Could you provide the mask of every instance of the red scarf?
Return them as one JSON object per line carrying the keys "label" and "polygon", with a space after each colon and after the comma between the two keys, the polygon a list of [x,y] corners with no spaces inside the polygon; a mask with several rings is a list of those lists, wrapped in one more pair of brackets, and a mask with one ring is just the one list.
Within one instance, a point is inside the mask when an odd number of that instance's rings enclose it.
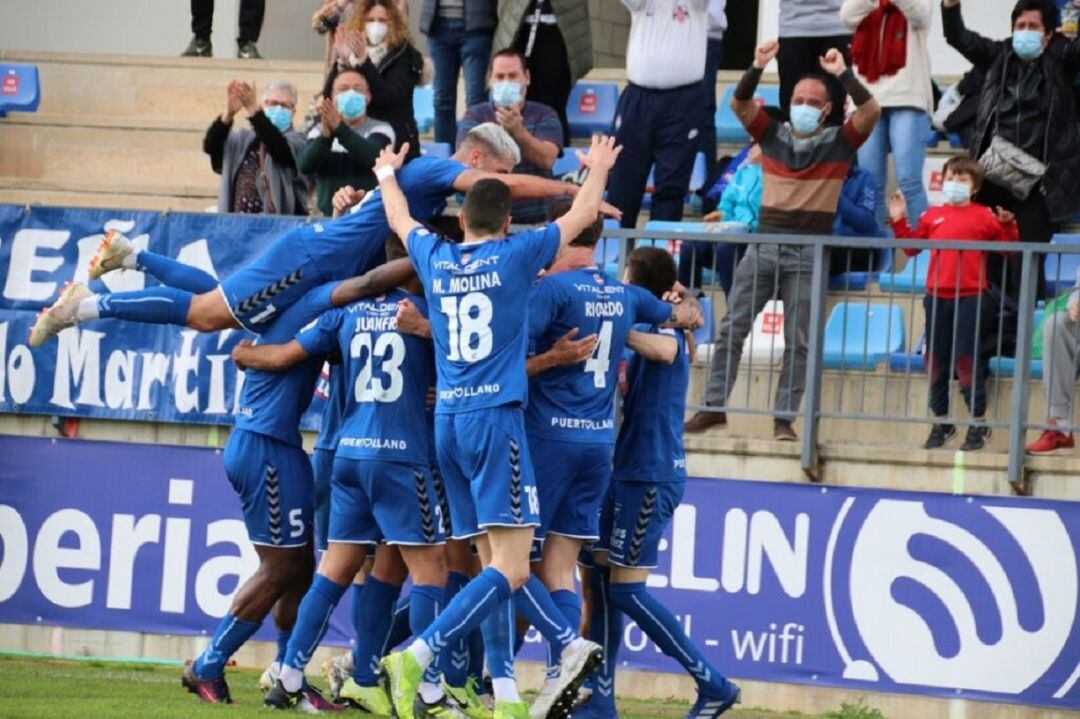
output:
{"label": "red scarf", "polygon": [[908,25],[905,14],[889,0],[880,0],[880,6],[864,18],[856,30],[851,47],[852,58],[859,73],[870,83],[874,83],[881,77],[894,75],[906,65],[906,57]]}

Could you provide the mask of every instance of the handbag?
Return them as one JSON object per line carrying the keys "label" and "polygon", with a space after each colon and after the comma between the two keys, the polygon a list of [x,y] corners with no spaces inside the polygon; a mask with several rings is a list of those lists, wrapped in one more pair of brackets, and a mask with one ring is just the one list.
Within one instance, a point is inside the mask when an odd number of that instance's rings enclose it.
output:
{"label": "handbag", "polygon": [[984,170],[986,179],[1007,190],[1019,200],[1026,199],[1035,185],[1041,180],[1047,168],[1044,163],[1003,138],[995,134],[989,146],[979,160]]}

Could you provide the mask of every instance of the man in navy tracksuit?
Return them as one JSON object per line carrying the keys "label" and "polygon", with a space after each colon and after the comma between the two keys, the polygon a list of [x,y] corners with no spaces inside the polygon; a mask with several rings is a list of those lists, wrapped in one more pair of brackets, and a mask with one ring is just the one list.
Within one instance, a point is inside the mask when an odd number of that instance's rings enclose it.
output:
{"label": "man in navy tracksuit", "polygon": [[616,142],[624,148],[612,172],[608,190],[608,201],[623,211],[622,227],[635,227],[650,169],[655,163],[654,188],[650,215],[654,219],[678,221],[682,219],[684,199],[688,189],[707,101],[703,93],[707,39],[707,0],[621,0],[631,13],[631,26],[627,51],[627,73],[629,82],[620,99],[614,127]]}

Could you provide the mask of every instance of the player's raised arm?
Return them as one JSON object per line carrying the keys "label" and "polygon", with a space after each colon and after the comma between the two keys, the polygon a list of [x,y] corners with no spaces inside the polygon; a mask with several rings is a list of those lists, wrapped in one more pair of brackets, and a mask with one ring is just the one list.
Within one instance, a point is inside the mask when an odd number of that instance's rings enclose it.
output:
{"label": "player's raised arm", "polygon": [[639,355],[645,359],[663,364],[672,364],[678,355],[678,345],[676,340],[669,335],[663,335],[643,332],[632,330],[629,334],[627,340],[627,346]]}
{"label": "player's raised arm", "polygon": [[561,245],[566,246],[584,230],[595,222],[603,201],[603,196],[609,173],[621,151],[621,146],[616,146],[614,137],[601,136],[594,138],[587,154],[577,153],[583,165],[589,169],[588,176],[580,191],[574,199],[569,211],[554,222],[560,229]]}
{"label": "player's raised arm", "polygon": [[383,294],[406,283],[417,276],[410,259],[404,258],[391,260],[374,268],[363,275],[341,281],[333,290],[331,297],[333,307],[342,307],[358,300]]}
{"label": "player's raised arm", "polygon": [[285,370],[305,360],[310,356],[301,344],[295,339],[283,344],[257,345],[246,339],[241,341],[232,349],[232,358],[237,367],[243,370],[248,369],[277,372]]}
{"label": "player's raised arm", "polygon": [[396,171],[401,169],[409,147],[408,143],[404,143],[396,154],[389,146],[383,149],[376,161],[373,171],[379,182],[379,187],[382,194],[383,204],[390,228],[400,238],[407,238],[410,232],[421,225],[411,216],[406,198],[395,176]]}

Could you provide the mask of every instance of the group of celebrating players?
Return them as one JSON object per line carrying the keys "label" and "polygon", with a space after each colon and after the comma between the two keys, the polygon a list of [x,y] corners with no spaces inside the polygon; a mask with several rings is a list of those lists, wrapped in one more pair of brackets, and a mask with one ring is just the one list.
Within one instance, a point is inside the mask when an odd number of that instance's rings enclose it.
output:
{"label": "group of celebrating players", "polygon": [[[335,199],[342,216],[287,231],[250,264],[222,281],[198,269],[135,247],[119,233],[108,233],[90,267],[91,279],[121,268],[144,271],[162,284],[134,292],[94,294],[85,284],[70,284],[38,319],[29,336],[33,347],[69,326],[106,317],[208,330],[247,329],[259,339],[238,344],[232,356],[245,375],[224,462],[261,564],[239,591],[204,652],[186,668],[182,685],[206,702],[230,702],[224,667],[273,610],[279,653],[262,678],[267,706],[315,711],[341,710],[307,683],[304,672],[340,600],[352,591],[353,650],[326,665],[334,698],[376,715],[413,719],[615,718],[614,677],[624,615],[631,617],[661,650],[681,663],[698,683],[698,697],[687,717],[716,718],[739,700],[739,689],[715,669],[645,586],[649,570],[657,565],[660,538],[684,492],[686,470],[681,435],[690,361],[684,331],[701,323],[699,305],[676,287],[674,261],[666,251],[642,246],[629,254],[623,282],[607,278],[593,257],[602,230],[603,189],[619,151],[611,138],[596,138],[582,160],[589,174],[582,187],[508,172],[520,161],[516,143],[496,124],[474,128],[450,160],[422,157],[403,165],[408,148],[384,150],[374,168],[380,187],[360,198],[347,189]],[[531,707],[518,696],[513,659],[530,624],[549,644],[548,679]],[[507,237],[511,198],[569,196],[575,199],[551,224]],[[298,427],[325,362],[330,362],[330,394],[314,456],[304,453]],[[438,223],[448,195],[466,193],[456,225],[440,234],[423,223]],[[578,573],[588,604],[585,638],[579,633],[584,608],[574,583]],[[623,390],[623,421],[615,437],[615,389]],[[314,569],[315,535],[324,551]],[[407,575],[412,588],[399,599]]]}

